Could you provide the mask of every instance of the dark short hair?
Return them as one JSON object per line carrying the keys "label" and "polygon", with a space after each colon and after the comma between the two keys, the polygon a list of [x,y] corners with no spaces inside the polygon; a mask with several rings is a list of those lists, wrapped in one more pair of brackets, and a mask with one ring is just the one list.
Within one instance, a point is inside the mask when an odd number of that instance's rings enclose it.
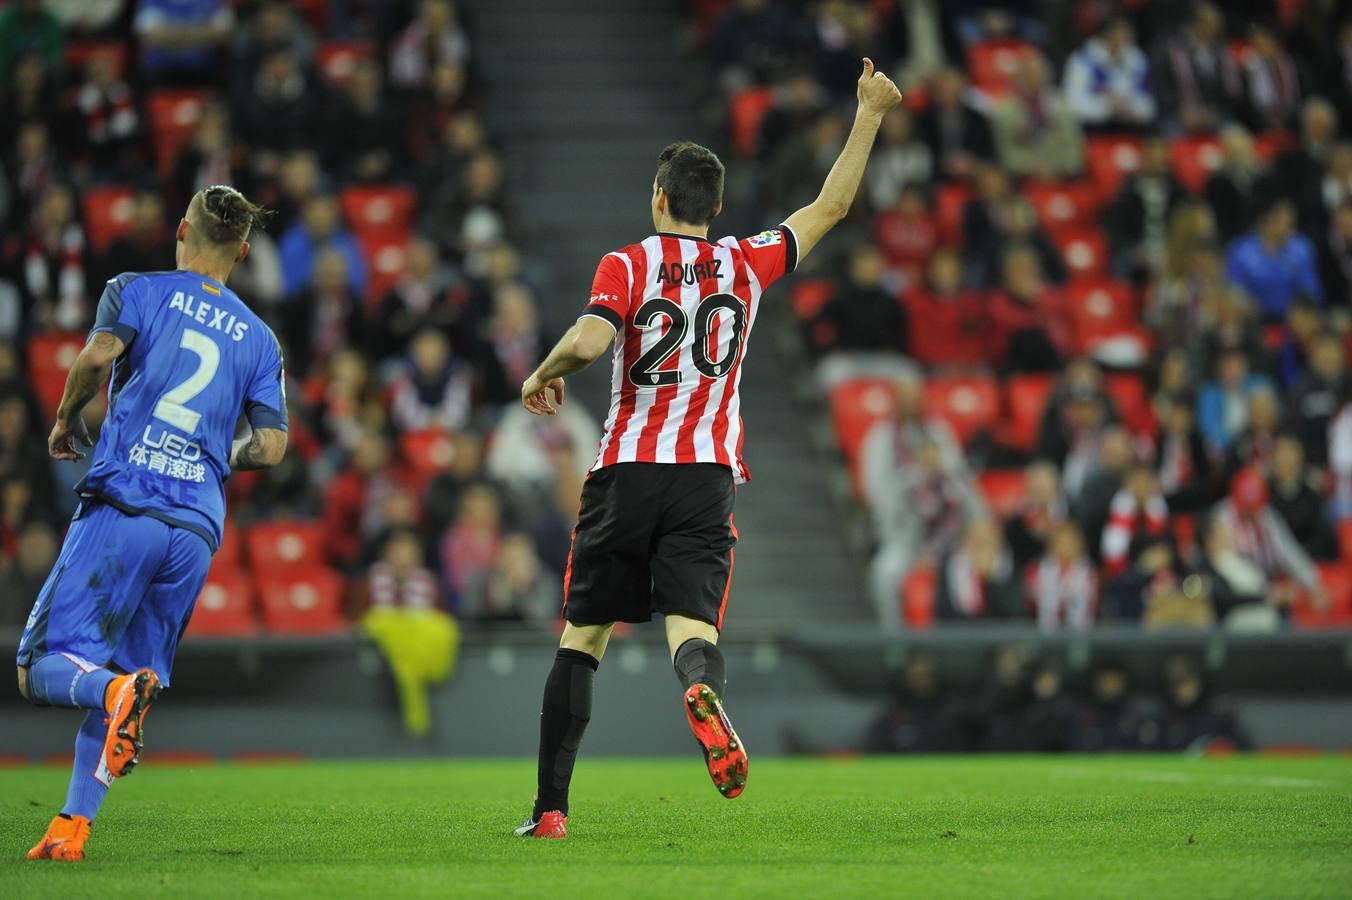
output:
{"label": "dark short hair", "polygon": [[260,205],[252,202],[236,189],[225,185],[214,185],[204,189],[194,196],[189,211],[191,219],[195,206],[197,224],[206,240],[212,245],[223,245],[238,244],[247,239],[251,230],[265,222],[268,212]]}
{"label": "dark short hair", "polygon": [[713,152],[698,144],[686,141],[670,144],[659,154],[656,182],[667,196],[670,215],[678,221],[698,225],[709,225],[717,213],[722,198],[725,172],[723,164]]}

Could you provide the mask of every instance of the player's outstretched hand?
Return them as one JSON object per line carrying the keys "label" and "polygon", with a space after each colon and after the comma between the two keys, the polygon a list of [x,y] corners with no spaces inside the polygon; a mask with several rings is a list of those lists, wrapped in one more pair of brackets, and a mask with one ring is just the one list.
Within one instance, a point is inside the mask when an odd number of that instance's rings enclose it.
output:
{"label": "player's outstretched hand", "polygon": [[[537,376],[533,375],[522,385],[522,405],[530,412],[537,415],[557,415],[557,407],[564,403],[565,390],[563,378],[555,378],[543,383]],[[555,402],[552,405],[549,398],[551,391]]]}
{"label": "player's outstretched hand", "polygon": [[82,417],[77,415],[70,421],[57,421],[49,437],[48,445],[50,457],[59,460],[80,460],[86,455],[78,449],[77,442],[91,448],[93,444]]}
{"label": "player's outstretched hand", "polygon": [[882,115],[902,102],[902,95],[893,81],[881,72],[876,72],[872,60],[864,57],[862,72],[858,82],[857,97],[861,111],[872,114]]}

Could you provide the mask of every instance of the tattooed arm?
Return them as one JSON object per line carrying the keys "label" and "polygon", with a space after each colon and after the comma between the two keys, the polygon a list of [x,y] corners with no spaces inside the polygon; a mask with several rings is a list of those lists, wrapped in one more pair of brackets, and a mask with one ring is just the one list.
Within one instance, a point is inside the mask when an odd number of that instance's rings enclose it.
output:
{"label": "tattooed arm", "polygon": [[125,349],[125,343],[111,332],[95,332],[78,356],[69,373],[63,396],[57,411],[57,419],[49,438],[49,453],[52,458],[60,460],[79,460],[85,455],[77,446],[77,442],[88,448],[93,446],[81,414],[85,406],[92,400],[108,377],[113,363]]}
{"label": "tattooed arm", "polygon": [[278,465],[282,460],[287,446],[287,432],[281,429],[269,428],[254,428],[250,437],[237,440],[233,445],[230,463],[232,470],[243,471],[267,468]]}

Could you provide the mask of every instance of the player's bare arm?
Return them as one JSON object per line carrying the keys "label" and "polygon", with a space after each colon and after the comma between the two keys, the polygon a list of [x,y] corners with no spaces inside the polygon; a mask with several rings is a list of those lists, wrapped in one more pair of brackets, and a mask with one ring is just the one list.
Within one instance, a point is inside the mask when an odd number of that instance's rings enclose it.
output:
{"label": "player's bare arm", "polygon": [[81,414],[86,405],[91,401],[107,378],[114,362],[126,348],[121,340],[109,332],[98,332],[92,336],[77,358],[69,373],[55,423],[48,441],[50,457],[60,460],[80,460],[86,455],[77,447],[77,442],[85,447],[93,446]]}
{"label": "player's bare arm", "polygon": [[[593,316],[583,316],[566,332],[543,362],[522,385],[522,405],[535,415],[554,415],[565,400],[564,378],[586,369],[613,344],[616,332],[610,324]],[[553,404],[549,399],[552,392]]]}
{"label": "player's bare arm", "polygon": [[884,115],[901,102],[902,97],[896,85],[886,75],[875,71],[871,59],[865,58],[857,89],[858,107],[853,125],[842,151],[830,170],[816,199],[808,205],[790,215],[785,222],[792,230],[797,240],[797,256],[799,263],[811,251],[824,235],[847,215],[852,205],[863,175],[872,146]]}
{"label": "player's bare arm", "polygon": [[287,432],[281,429],[269,428],[254,428],[249,438],[242,438],[233,445],[230,463],[232,469],[236,471],[245,471],[269,468],[278,465],[284,457],[287,444]]}

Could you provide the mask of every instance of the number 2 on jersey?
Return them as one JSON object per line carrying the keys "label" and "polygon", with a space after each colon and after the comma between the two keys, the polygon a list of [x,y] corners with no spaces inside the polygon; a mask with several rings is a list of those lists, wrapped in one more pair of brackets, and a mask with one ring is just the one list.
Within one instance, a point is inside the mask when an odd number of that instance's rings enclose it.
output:
{"label": "number 2 on jersey", "polygon": [[198,367],[188,378],[165,393],[155,406],[151,415],[187,433],[194,432],[201,418],[201,414],[188,408],[187,404],[204,390],[210,383],[218,370],[220,359],[219,345],[204,333],[187,328],[181,334],[180,347],[194,353],[199,359]]}
{"label": "number 2 on jersey", "polygon": [[[692,347],[692,361],[696,370],[705,377],[720,378],[727,375],[738,356],[745,334],[746,308],[743,302],[732,293],[715,293],[702,298],[694,313],[694,339]],[[690,327],[689,317],[678,303],[667,298],[661,297],[649,300],[640,306],[635,315],[634,324],[644,332],[659,325],[658,319],[667,319],[667,329],[656,342],[631,365],[628,373],[630,382],[639,387],[662,387],[680,384],[681,371],[661,368],[666,361],[681,348]],[[709,340],[714,327],[714,319],[719,312],[727,312],[732,316],[733,332],[728,350],[718,360],[710,359]]]}

